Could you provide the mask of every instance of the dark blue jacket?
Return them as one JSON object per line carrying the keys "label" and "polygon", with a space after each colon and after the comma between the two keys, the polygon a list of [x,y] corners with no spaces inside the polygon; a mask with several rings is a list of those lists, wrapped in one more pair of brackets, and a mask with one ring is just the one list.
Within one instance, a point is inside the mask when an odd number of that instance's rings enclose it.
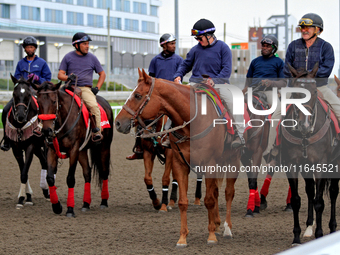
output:
{"label": "dark blue jacket", "polygon": [[176,54],[171,55],[173,56],[168,57],[164,57],[163,52],[157,55],[151,60],[149,68],[149,73],[153,73],[155,76],[155,78],[160,78],[165,79],[170,81],[174,81],[173,76],[182,62],[183,62],[183,58]]}
{"label": "dark blue jacket", "polygon": [[174,78],[179,77],[183,78],[186,74],[192,70],[192,75],[189,80],[191,82],[199,82],[202,78],[202,74],[208,75],[213,79],[216,84],[220,84],[229,83],[229,79],[231,74],[232,64],[232,54],[230,49],[227,44],[222,41],[216,40],[216,43],[214,43],[209,47],[204,47],[199,43],[190,50],[187,55],[186,58],[180,66],[176,73],[175,72]]}
{"label": "dark blue jacket", "polygon": [[318,87],[328,84],[328,78],[332,71],[334,64],[334,52],[331,44],[327,42],[320,38],[317,38],[313,45],[307,48],[304,40],[301,38],[290,43],[287,50],[285,62],[284,73],[285,77],[290,78],[292,77],[287,64],[288,63],[296,69],[302,68],[305,70],[311,71],[313,68],[316,62],[319,62],[319,68],[316,75],[317,80],[316,81]]}
{"label": "dark blue jacket", "polygon": [[29,74],[26,71],[33,73],[38,76],[39,76],[39,81],[35,83],[39,84],[43,83],[45,81],[51,81],[51,72],[45,60],[36,56],[35,57],[31,63],[28,62],[26,57],[22,59],[18,62],[14,76],[16,79],[20,79],[22,77],[26,79],[27,79]]}

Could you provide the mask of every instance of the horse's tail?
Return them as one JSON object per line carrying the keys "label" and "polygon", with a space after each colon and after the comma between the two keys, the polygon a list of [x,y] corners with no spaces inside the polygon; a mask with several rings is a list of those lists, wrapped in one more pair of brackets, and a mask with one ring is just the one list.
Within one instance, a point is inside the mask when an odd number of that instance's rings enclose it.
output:
{"label": "horse's tail", "polygon": [[91,146],[90,152],[91,158],[91,167],[93,171],[93,176],[98,178],[97,179],[97,184],[100,188],[103,180],[107,180],[109,176],[111,168],[110,149],[110,147],[106,148],[105,144],[101,144],[97,145]]}

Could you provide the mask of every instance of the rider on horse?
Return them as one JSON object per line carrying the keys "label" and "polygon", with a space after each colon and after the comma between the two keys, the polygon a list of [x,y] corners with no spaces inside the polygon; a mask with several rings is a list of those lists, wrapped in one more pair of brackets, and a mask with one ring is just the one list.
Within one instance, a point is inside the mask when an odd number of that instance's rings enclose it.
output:
{"label": "rider on horse", "polygon": [[[100,110],[97,103],[96,96],[104,82],[106,77],[105,72],[96,56],[89,52],[89,41],[93,41],[87,33],[78,32],[72,37],[72,44],[76,50],[66,54],[61,62],[58,75],[58,79],[62,81],[67,81],[72,80],[70,85],[74,85],[76,80],[76,75],[78,78],[76,86],[80,88],[82,92],[81,96],[90,112],[95,116],[96,127],[92,131],[93,133],[92,140],[97,143],[103,139],[101,132],[101,119]],[[92,88],[93,84],[93,71],[99,74],[98,82],[96,87]]]}
{"label": "rider on horse", "polygon": [[[175,82],[180,82],[186,74],[192,70],[192,75],[189,79],[190,83],[196,83],[202,81],[202,75],[208,75],[216,85],[214,86],[220,89],[220,94],[226,102],[229,110],[233,113],[233,99],[228,87],[229,79],[231,74],[232,64],[232,56],[231,51],[227,44],[219,40],[214,36],[215,28],[214,24],[209,20],[205,19],[201,19],[194,24],[191,34],[199,43],[191,49],[175,74],[174,77]],[[237,130],[234,141],[232,143],[232,148],[237,148],[245,145],[245,141],[243,137],[243,134],[245,130],[245,125],[241,125],[244,121],[243,113],[238,115],[234,115],[235,125]]]}
{"label": "rider on horse", "polygon": [[[22,46],[26,52],[27,56],[19,61],[16,67],[16,70],[14,76],[16,79],[20,79],[22,77],[27,80],[33,76],[33,82],[36,84],[40,84],[46,81],[51,81],[51,72],[45,60],[36,56],[35,52],[38,46],[37,40],[32,36],[27,36],[23,41]],[[2,116],[2,120],[4,131],[3,143],[1,146],[1,150],[6,151],[10,150],[10,145],[9,138],[7,137],[5,132],[7,115],[12,105],[13,99],[11,99],[6,105],[3,110]],[[40,133],[36,129],[35,132]]]}

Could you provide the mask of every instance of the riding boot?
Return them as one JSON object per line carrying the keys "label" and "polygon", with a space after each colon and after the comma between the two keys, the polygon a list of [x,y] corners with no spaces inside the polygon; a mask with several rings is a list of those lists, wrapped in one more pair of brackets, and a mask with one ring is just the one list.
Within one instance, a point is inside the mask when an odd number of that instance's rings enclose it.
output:
{"label": "riding boot", "polygon": [[245,145],[245,140],[242,133],[238,132],[236,132],[234,137],[235,137],[233,142],[231,143],[231,147],[235,149]]}
{"label": "riding boot", "polygon": [[167,134],[162,143],[162,145],[163,147],[170,148],[170,140],[168,135]]}
{"label": "riding boot", "polygon": [[5,133],[3,139],[1,143],[2,143],[0,148],[2,149],[0,150],[7,151],[11,148],[10,141],[10,140],[6,135]]}
{"label": "riding boot", "polygon": [[141,147],[141,138],[139,137],[137,137],[136,140],[133,150],[134,153],[126,157],[126,159],[131,160],[139,159],[143,159],[143,151]]}
{"label": "riding boot", "polygon": [[96,143],[101,142],[102,138],[103,140],[103,135],[102,135],[100,130],[97,126],[96,128],[92,129],[92,141]]}

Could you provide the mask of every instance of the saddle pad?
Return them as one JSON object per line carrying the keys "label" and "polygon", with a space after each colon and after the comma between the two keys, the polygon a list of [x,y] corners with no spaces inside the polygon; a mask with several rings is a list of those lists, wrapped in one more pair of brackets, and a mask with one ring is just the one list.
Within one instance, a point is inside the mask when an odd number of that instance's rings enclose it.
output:
{"label": "saddle pad", "polygon": [[[101,127],[102,129],[107,128],[111,128],[110,124],[109,122],[105,111],[99,103],[98,104],[100,110],[101,116]],[[86,107],[82,107],[82,112],[84,119],[84,120],[86,127],[88,127],[89,113],[89,112],[86,106],[84,105]],[[79,107],[81,106],[81,99],[76,94],[74,98]],[[73,92],[72,92],[69,90],[65,89],[66,92],[72,96],[73,96]]]}

